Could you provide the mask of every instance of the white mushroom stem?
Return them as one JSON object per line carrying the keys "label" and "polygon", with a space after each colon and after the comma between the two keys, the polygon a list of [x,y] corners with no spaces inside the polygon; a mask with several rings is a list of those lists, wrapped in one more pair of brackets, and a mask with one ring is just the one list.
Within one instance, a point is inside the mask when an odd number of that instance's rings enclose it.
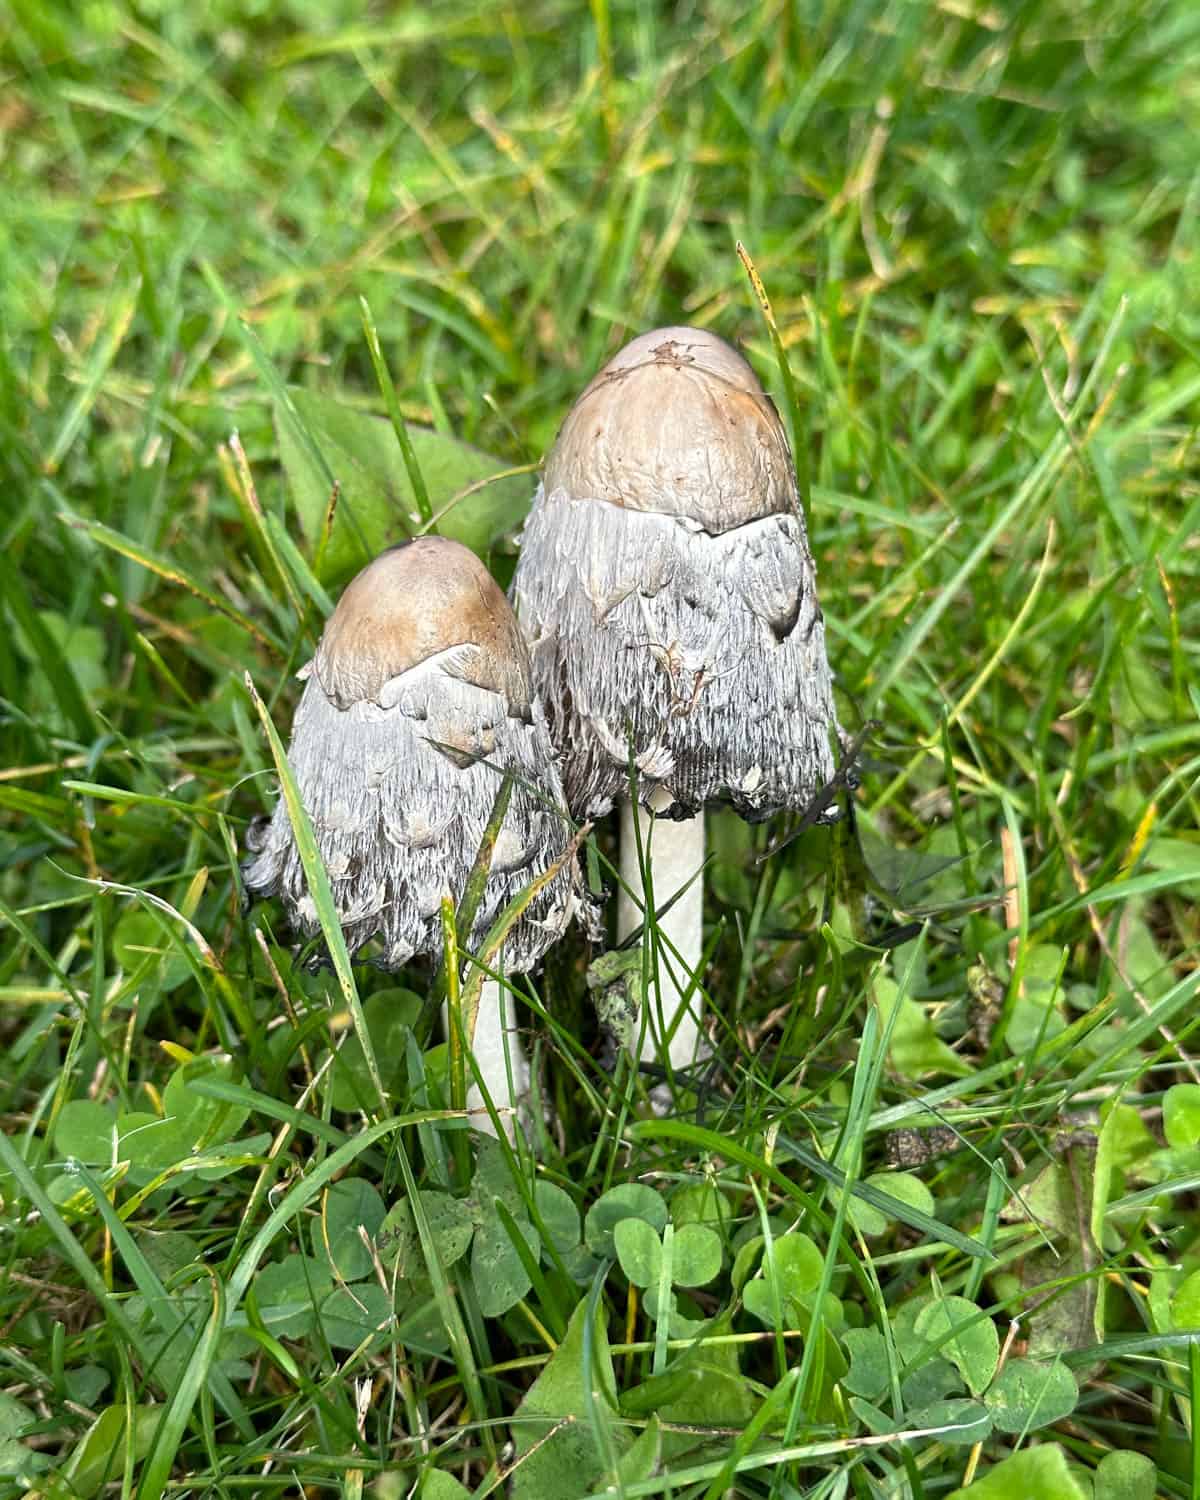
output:
{"label": "white mushroom stem", "polygon": [[[514,1135],[516,1114],[529,1095],[529,1066],[524,1054],[515,1017],[515,1000],[510,990],[498,981],[490,978],[483,981],[471,1050],[478,1071],[510,1141]],[[468,1070],[467,1110],[484,1110],[484,1096],[472,1070]],[[495,1132],[490,1115],[479,1113],[471,1121],[476,1129],[494,1136]],[[449,1021],[447,1008],[443,1005],[443,1026],[449,1034]]]}
{"label": "white mushroom stem", "polygon": [[[648,1020],[642,1038],[641,1061],[656,1061],[669,1054],[672,1070],[690,1069],[700,1048],[700,991],[694,990],[685,1007],[684,996],[701,965],[703,937],[703,877],[699,874],[705,858],[704,813],[684,821],[658,820],[626,799],[621,802],[620,865],[622,884],[618,899],[618,939],[623,940],[647,919],[643,907],[644,878],[639,862],[639,842],[636,818],[659,931],[657,986],[652,983],[646,1001]],[[666,806],[671,798],[661,790],[655,794],[659,805]]]}

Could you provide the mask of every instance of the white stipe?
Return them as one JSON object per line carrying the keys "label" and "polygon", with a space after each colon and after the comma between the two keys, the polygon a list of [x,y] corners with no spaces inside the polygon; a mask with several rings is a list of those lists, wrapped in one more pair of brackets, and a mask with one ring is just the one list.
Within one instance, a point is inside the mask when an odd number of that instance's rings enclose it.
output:
{"label": "white stipe", "polygon": [[[515,1017],[515,1002],[511,991],[496,980],[486,979],[483,984],[478,1008],[472,1051],[479,1073],[510,1141],[514,1138],[516,1116],[528,1097],[530,1076]],[[485,1134],[496,1135],[492,1120],[485,1110],[482,1091],[469,1071],[467,1109],[481,1111],[472,1117],[472,1126]],[[443,1005],[443,1026],[448,1031],[449,1024],[447,1010]]]}
{"label": "white stipe", "polygon": [[[684,821],[653,820],[640,806],[636,814],[652,888],[659,937],[657,969],[658,981],[647,997],[648,1023],[643,1034],[641,1061],[661,1061],[668,1055],[673,1070],[690,1068],[702,1052],[700,993],[694,990],[685,1007],[684,995],[701,964],[703,939],[703,877],[699,874],[705,857],[704,814]],[[634,806],[626,799],[621,803],[620,866],[623,885],[633,891],[634,900],[622,888],[618,898],[618,937],[621,941],[643,922],[643,871],[639,868]],[[660,789],[656,794],[662,805],[670,804],[670,796]]]}

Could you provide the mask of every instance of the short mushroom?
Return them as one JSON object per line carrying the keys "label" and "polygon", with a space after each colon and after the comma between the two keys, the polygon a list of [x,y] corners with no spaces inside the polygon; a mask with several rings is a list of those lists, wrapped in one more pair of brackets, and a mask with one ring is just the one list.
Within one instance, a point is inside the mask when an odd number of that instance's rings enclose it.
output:
{"label": "short mushroom", "polygon": [[[779,415],[745,359],[722,340],[703,330],[675,326],[630,341],[591,381],[566,418],[550,455],[526,528],[512,592],[517,615],[530,640],[535,689],[543,701],[560,754],[568,804],[574,816],[593,818],[622,802],[621,881],[636,893],[643,888],[628,785],[630,762],[636,766],[642,841],[652,843],[650,873],[660,931],[683,959],[674,982],[660,974],[661,1015],[651,1015],[642,1058],[660,1055],[666,1037],[673,1068],[694,1062],[700,1041],[696,1013],[679,1014],[702,953],[703,808],[725,802],[753,822],[785,809],[807,809],[835,773],[830,736],[836,725],[821,613],[791,454]],[[619,933],[628,935],[644,919],[639,904],[624,897],[618,911]]]}
{"label": "short mushroom", "polygon": [[[288,757],[329,877],[337,914],[351,954],[376,939],[380,966],[394,970],[414,956],[442,951],[441,900],[447,892],[457,901],[468,879],[505,772],[512,772],[513,788],[471,934],[462,938],[477,949],[507,903],[562,856],[571,836],[545,717],[531,692],[528,651],[505,596],[472,551],[446,538],[424,537],[381,554],[350,582],[329,619],[313,659],[299,674],[308,680],[295,717]],[[250,896],[278,895],[292,928],[308,939],[321,929],[282,798],[242,871]],[[511,1001],[502,985],[489,979],[480,1001],[473,1051],[487,1090],[499,1107],[514,1105],[527,1088],[527,1068],[509,1019]],[[502,960],[509,974],[531,969],[564,930],[573,912],[575,873],[570,860],[535,896],[506,939]],[[510,1097],[505,1055],[506,1031],[516,1097]]]}

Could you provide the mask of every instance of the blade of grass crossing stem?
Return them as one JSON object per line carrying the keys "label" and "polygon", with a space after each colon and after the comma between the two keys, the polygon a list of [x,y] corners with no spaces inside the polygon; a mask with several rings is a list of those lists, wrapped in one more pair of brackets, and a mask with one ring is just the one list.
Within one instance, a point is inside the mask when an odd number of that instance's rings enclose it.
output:
{"label": "blade of grass crossing stem", "polygon": [[397,1139],[395,1148],[419,1241],[431,1281],[433,1294],[451,1347],[451,1352],[471,1409],[481,1424],[480,1436],[490,1461],[494,1464],[497,1458],[494,1435],[486,1420],[488,1413],[479,1374],[459,1307],[451,1293],[406,1151],[401,1140]]}
{"label": "blade of grass crossing stem", "polygon": [[507,771],[503,777],[456,912],[457,931],[468,933],[472,931],[489,875],[500,830],[509,807],[514,783],[512,773]]}
{"label": "blade of grass crossing stem", "polygon": [[[500,829],[509,805],[513,782],[511,773],[505,773],[500,786],[454,916],[455,933],[471,933],[488,878]],[[447,992],[447,970],[444,950],[443,959],[430,994],[438,999],[444,998]]]}
{"label": "blade of grass crossing stem", "polygon": [[355,981],[345,939],[337,916],[328,875],[315,840],[315,836],[279,736],[248,672],[245,683],[264,729],[280,781],[297,849],[340,989],[350,1011],[380,1108],[386,1110],[387,1100]]}
{"label": "blade of grass crossing stem", "polygon": [[736,244],[736,252],[749,278],[769,333],[787,400],[793,451],[799,485],[801,515],[810,534],[809,497],[811,480],[809,460],[809,435],[788,359],[768,295],[762,280],[746,247],[739,240]]}
{"label": "blade of grass crossing stem", "polygon": [[359,300],[363,327],[373,367],[391,424],[399,445],[421,523],[427,527],[432,518],[432,507],[425,481],[400,408],[392,379],[383,355],[377,329],[366,297],[360,296]]}
{"label": "blade of grass crossing stem", "polygon": [[196,1401],[204,1386],[224,1328],[224,1295],[219,1279],[209,1272],[213,1304],[185,1364],[183,1372],[167,1404],[154,1437],[153,1444],[145,1460],[136,1500],[159,1500],[169,1481],[182,1438]]}
{"label": "blade of grass crossing stem", "polygon": [[[476,993],[474,1005],[468,1016],[464,1012],[458,941],[453,903],[448,893],[441,898],[440,909],[443,946],[443,966],[446,979],[446,1004],[450,1100],[451,1108],[457,1113],[465,1113],[467,1097],[465,1052],[473,1046],[481,989]],[[465,1186],[470,1177],[470,1148],[464,1131],[456,1131],[451,1146],[460,1186]]]}
{"label": "blade of grass crossing stem", "polygon": [[538,893],[548,885],[576,855],[580,846],[590,833],[592,824],[583,824],[575,833],[561,856],[510,901],[489,931],[478,956],[472,956],[473,969],[463,990],[463,1005],[465,1014],[477,1013],[483,983],[491,975],[507,935]]}

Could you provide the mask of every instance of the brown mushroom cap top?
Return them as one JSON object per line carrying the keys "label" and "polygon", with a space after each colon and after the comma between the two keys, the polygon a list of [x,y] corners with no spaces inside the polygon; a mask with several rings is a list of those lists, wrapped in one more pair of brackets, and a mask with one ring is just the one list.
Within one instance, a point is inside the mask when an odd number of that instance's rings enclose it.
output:
{"label": "brown mushroom cap top", "polygon": [[779,415],[748,363],[729,345],[709,331],[687,327],[667,327],[633,339],[592,379],[566,418],[545,467],[545,495],[601,500],[627,509],[687,517],[714,535],[768,515],[797,510],[798,491],[790,451]]}
{"label": "brown mushroom cap top", "polygon": [[432,656],[462,644],[479,648],[456,674],[477,686],[505,696],[514,712],[525,713],[530,700],[530,674],[527,648],[506,597],[474,553],[457,541],[428,535],[386,551],[364,568],[347,586],[326,625],[314,659],[315,672],[327,697],[343,711],[358,701],[378,701],[386,683]]}

